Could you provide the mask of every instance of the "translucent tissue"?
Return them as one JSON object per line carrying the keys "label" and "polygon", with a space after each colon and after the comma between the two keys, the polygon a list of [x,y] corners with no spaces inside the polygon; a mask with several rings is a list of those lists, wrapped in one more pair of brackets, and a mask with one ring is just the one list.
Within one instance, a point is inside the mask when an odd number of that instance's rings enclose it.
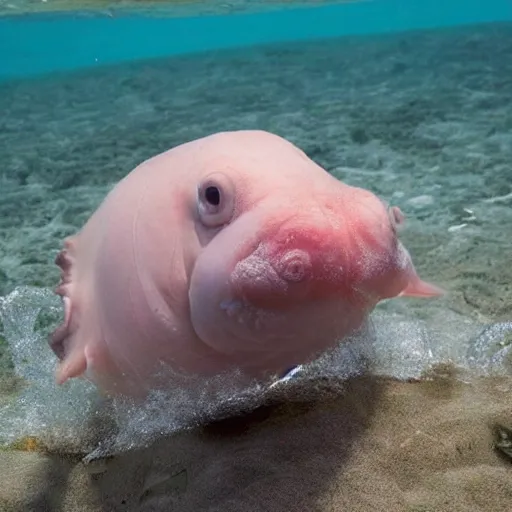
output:
{"label": "translucent tissue", "polygon": [[153,393],[143,405],[137,405],[127,399],[109,399],[101,396],[93,385],[82,379],[74,379],[62,386],[56,386],[54,378],[56,359],[47,342],[47,335],[61,320],[62,309],[59,299],[49,290],[34,288],[19,288],[0,300],[0,319],[11,355],[15,374],[25,383],[16,394],[8,397],[0,408],[0,444],[9,445],[25,437],[36,437],[47,449],[85,454],[90,458],[147,445],[156,437],[192,427],[203,422],[257,407],[273,397],[287,400],[304,399],[308,393],[317,393],[322,382],[321,392],[337,392],[346,379],[364,373],[401,379],[421,379],[435,364],[450,363],[462,370],[482,375],[510,373],[508,338],[512,343],[512,322],[481,326],[456,313],[445,310],[434,313],[426,320],[416,320],[406,308],[397,311],[378,308],[367,325],[351,339],[345,341],[310,364],[295,368],[278,381],[240,386],[236,375],[223,375],[218,378],[187,383],[186,387],[175,387],[167,393]]}

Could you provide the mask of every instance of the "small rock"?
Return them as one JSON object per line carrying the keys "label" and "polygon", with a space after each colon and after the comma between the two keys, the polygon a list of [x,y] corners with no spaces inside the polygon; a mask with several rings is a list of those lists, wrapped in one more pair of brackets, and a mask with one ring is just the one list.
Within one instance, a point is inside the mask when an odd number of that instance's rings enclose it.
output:
{"label": "small rock", "polygon": [[467,223],[462,223],[462,224],[450,226],[448,229],[448,232],[453,232],[458,231],[462,229],[467,226]]}
{"label": "small rock", "polygon": [[434,200],[433,196],[429,195],[421,195],[409,199],[407,202],[410,205],[416,208],[420,208],[434,204]]}

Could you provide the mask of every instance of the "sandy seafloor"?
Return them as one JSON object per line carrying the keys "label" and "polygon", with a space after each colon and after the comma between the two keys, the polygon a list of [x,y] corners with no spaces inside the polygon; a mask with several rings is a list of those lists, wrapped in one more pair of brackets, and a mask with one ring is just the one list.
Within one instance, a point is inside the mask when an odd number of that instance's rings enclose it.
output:
{"label": "sandy seafloor", "polygon": [[[312,511],[509,511],[512,506],[512,466],[492,448],[494,424],[512,425],[512,396],[506,361],[495,376],[460,375],[449,366],[437,381],[397,382],[385,377],[410,377],[427,368],[426,362],[466,361],[472,346],[485,344],[481,366],[511,341],[505,323],[512,320],[512,23],[446,30],[279,45],[153,61],[0,84],[0,295],[12,294],[8,307],[39,301],[45,315],[50,309],[50,300],[31,291],[20,293],[20,285],[53,288],[59,277],[53,261],[63,238],[81,226],[113,184],[144,159],[180,143],[221,130],[258,128],[276,132],[300,146],[308,155],[344,181],[366,187],[404,210],[408,226],[402,237],[422,277],[446,288],[448,294],[438,301],[396,300],[380,306],[373,327],[380,339],[377,375],[356,376],[343,384],[318,379],[276,398],[277,404],[246,418],[157,440],[154,445],[85,465],[79,457],[7,450],[0,453],[0,510],[41,510]],[[54,362],[42,336],[23,332],[23,312],[6,320],[4,307],[4,332],[0,338],[1,398],[5,412],[19,388],[7,340],[18,362],[29,359],[27,376],[37,381],[38,363],[47,370]],[[76,393],[55,392],[48,380],[35,385],[36,393],[21,395],[23,419],[38,428],[64,420],[62,416],[83,406]],[[35,432],[0,413],[0,435],[27,435]],[[478,335],[484,326],[498,324],[487,337]],[[64,446],[74,434],[71,426],[62,437]],[[129,446],[137,444],[133,431]]]}

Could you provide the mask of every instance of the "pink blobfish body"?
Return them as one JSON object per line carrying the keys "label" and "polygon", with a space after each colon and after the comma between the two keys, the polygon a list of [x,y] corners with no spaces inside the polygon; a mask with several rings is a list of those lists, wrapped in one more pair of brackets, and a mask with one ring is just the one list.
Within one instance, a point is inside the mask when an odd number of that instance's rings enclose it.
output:
{"label": "pink blobfish body", "polygon": [[396,236],[404,217],[397,207],[389,207],[371,192],[342,183],[308,158],[298,147],[278,136],[262,131],[222,132],[175,147],[142,163],[115,186],[78,234],[67,239],[56,261],[63,271],[57,291],[64,299],[65,321],[53,334],[51,344],[60,361],[55,377],[59,383],[83,374],[105,392],[140,396],[152,389],[173,384],[157,374],[162,365],[176,374],[208,377],[237,369],[251,378],[277,374],[294,365],[310,361],[360,327],[379,301],[396,296],[437,296],[442,290],[419,279],[408,253]]}

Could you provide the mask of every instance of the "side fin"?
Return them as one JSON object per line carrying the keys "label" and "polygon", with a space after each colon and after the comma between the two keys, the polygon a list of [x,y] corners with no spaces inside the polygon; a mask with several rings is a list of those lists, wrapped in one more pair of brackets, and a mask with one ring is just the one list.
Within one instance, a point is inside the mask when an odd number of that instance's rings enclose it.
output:
{"label": "side fin", "polygon": [[405,288],[397,297],[414,297],[425,298],[443,296],[446,292],[442,289],[435,285],[422,280],[418,276],[414,276],[409,282]]}
{"label": "side fin", "polygon": [[56,371],[56,380],[59,385],[65,383],[69,379],[82,375],[85,371],[87,367],[87,362],[85,354],[83,350],[78,347],[68,355],[64,359],[59,365]]}

